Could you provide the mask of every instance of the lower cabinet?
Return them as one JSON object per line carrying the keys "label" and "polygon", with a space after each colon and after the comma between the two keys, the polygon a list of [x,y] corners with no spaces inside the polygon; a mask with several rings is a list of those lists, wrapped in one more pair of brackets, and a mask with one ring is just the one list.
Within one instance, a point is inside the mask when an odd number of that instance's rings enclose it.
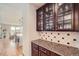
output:
{"label": "lower cabinet", "polygon": [[31,43],[32,54],[31,52],[32,56],[61,56],[59,54],[52,52],[38,45],[34,43]]}
{"label": "lower cabinet", "polygon": [[50,56],[51,52],[48,50],[40,46],[39,47],[39,56]]}
{"label": "lower cabinet", "polygon": [[39,49],[38,45],[37,45],[33,43],[31,43],[31,47],[32,53],[31,51],[32,56],[39,56]]}

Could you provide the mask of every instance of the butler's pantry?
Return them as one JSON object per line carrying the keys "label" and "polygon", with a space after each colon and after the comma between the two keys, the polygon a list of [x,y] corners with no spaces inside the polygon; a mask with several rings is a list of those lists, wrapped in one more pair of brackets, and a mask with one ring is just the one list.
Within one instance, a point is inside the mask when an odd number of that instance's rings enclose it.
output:
{"label": "butler's pantry", "polygon": [[79,56],[79,3],[1,3],[0,6],[0,56]]}

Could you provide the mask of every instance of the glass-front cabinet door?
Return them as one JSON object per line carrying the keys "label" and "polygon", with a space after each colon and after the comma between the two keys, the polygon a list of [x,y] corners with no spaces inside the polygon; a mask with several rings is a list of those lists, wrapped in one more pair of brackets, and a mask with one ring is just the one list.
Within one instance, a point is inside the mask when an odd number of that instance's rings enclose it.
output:
{"label": "glass-front cabinet door", "polygon": [[44,15],[43,17],[44,11],[43,13],[43,8],[41,8],[37,10],[37,31],[43,31],[43,23]]}
{"label": "glass-front cabinet door", "polygon": [[54,30],[55,26],[54,25],[54,19],[55,21],[54,16],[54,10],[55,8],[54,3],[48,3],[46,4],[42,7],[37,10],[37,31],[50,31]]}
{"label": "glass-front cabinet door", "polygon": [[44,7],[44,30],[46,31],[50,31],[54,30],[54,8],[55,10],[54,5],[53,3],[49,3],[51,4],[46,4]]}
{"label": "glass-front cabinet door", "polygon": [[57,30],[72,30],[72,4],[70,3],[64,3],[62,4],[56,4],[58,5],[57,14],[57,22],[56,20],[57,24]]}

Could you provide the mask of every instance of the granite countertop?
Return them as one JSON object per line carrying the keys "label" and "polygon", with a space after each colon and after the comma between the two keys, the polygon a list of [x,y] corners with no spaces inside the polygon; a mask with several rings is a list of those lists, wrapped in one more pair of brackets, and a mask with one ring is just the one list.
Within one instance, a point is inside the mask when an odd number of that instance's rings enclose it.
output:
{"label": "granite countertop", "polygon": [[61,44],[55,43],[56,42],[51,42],[40,39],[36,40],[33,40],[32,42],[47,49],[58,54],[62,56],[79,56],[79,48],[74,47]]}

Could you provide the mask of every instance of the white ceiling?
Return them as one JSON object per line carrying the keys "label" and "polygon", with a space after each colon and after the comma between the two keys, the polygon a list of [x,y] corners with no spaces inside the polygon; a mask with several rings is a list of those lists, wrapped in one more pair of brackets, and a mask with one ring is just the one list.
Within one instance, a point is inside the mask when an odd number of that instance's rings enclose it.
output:
{"label": "white ceiling", "polygon": [[0,23],[8,24],[15,25],[20,25],[19,19],[21,19],[22,15],[22,11],[23,13],[22,9],[23,11],[22,6],[23,4],[16,3],[18,4],[14,3],[0,3]]}

